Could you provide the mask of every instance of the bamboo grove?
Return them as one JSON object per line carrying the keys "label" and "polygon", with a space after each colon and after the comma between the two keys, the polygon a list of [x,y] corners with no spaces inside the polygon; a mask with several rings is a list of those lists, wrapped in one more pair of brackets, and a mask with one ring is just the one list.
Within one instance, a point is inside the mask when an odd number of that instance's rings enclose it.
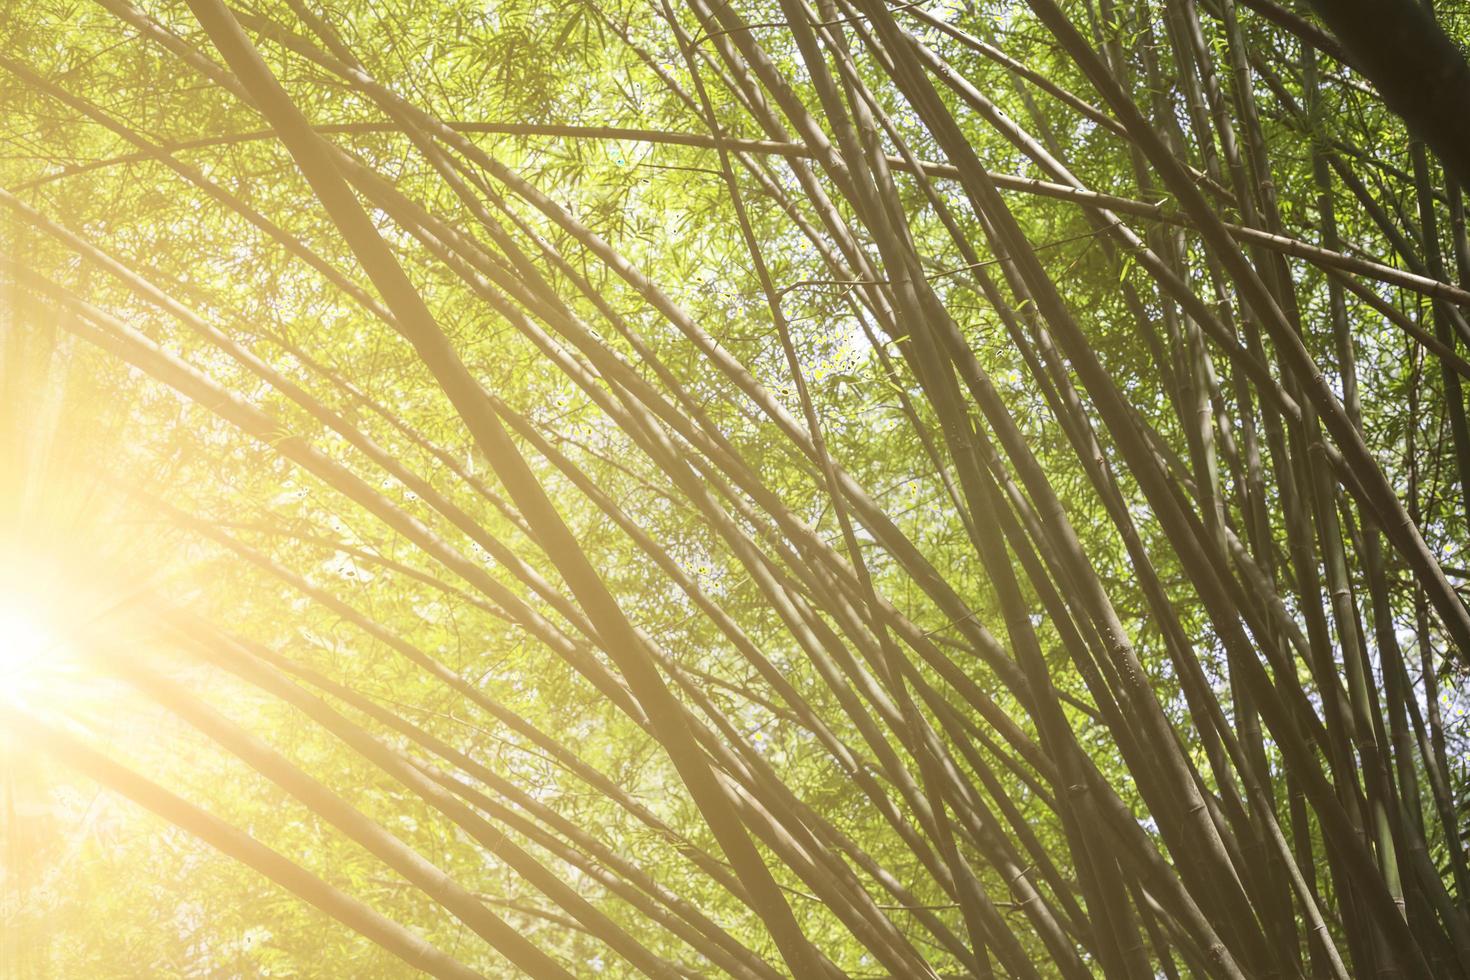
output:
{"label": "bamboo grove", "polygon": [[[0,33],[4,544],[55,564],[79,667],[33,695],[0,697],[6,763],[45,793],[100,792],[138,833],[78,843],[104,871],[62,862],[41,896],[10,806],[0,973],[10,976],[867,977],[1470,977],[1465,696],[1470,624],[1457,557],[1470,543],[1470,242],[1460,181],[1470,181],[1464,7],[1320,0],[1320,10],[1276,0],[378,0],[9,0]],[[41,913],[97,918],[107,944]]]}

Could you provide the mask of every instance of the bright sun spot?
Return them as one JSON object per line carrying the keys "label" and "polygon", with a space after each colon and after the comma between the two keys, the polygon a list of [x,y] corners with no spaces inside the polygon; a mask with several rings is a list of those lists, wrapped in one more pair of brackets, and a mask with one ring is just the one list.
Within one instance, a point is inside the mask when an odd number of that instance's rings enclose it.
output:
{"label": "bright sun spot", "polygon": [[63,654],[64,641],[48,624],[44,615],[6,597],[0,599],[0,699],[30,700],[41,678]]}
{"label": "bright sun spot", "polygon": [[13,670],[18,670],[43,656],[56,641],[53,635],[27,612],[7,603],[0,603],[0,672],[8,673]]}

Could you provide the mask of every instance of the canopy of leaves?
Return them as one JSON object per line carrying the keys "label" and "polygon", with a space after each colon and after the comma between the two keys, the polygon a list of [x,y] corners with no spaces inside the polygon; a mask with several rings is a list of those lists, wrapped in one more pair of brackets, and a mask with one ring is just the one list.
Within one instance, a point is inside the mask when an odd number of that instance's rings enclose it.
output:
{"label": "canopy of leaves", "polygon": [[[1470,869],[1464,851],[1470,646],[1461,551],[1470,546],[1470,249],[1460,188],[1333,35],[1275,0],[918,0],[684,0],[17,0],[0,21],[0,643],[0,977],[454,976],[1021,977],[1470,976]],[[1450,6],[1436,20],[1454,45],[1470,41],[1470,8]]]}

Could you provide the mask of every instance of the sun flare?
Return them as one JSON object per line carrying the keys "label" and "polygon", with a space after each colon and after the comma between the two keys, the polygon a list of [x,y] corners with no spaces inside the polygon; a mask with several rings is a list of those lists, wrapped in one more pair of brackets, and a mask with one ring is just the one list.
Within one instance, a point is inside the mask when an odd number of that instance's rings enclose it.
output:
{"label": "sun flare", "polygon": [[35,615],[10,600],[0,600],[0,676],[7,677],[23,672],[47,656],[60,642],[58,637]]}
{"label": "sun flare", "polygon": [[27,702],[35,701],[46,685],[45,678],[56,673],[68,660],[66,638],[53,622],[46,609],[28,606],[19,596],[0,596],[0,700]]}

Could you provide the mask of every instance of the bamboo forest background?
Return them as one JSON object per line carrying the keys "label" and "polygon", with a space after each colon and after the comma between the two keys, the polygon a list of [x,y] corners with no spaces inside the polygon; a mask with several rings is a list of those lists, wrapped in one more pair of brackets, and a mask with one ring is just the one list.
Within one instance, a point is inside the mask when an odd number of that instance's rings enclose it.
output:
{"label": "bamboo forest background", "polygon": [[1470,977],[1470,866],[1466,857],[1470,544],[1470,264],[1461,181],[1469,181],[1470,7],[1352,0],[913,0],[8,0],[0,24],[0,570],[10,655],[0,659],[0,976],[17,977],[916,977]]}

